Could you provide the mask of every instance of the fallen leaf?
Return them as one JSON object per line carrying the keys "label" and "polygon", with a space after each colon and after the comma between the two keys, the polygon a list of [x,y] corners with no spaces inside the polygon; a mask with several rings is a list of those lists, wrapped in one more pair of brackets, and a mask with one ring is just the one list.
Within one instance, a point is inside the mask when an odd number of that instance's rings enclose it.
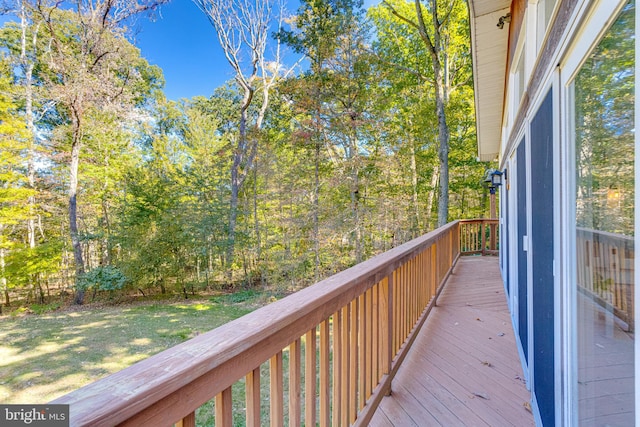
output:
{"label": "fallen leaf", "polygon": [[524,402],[523,405],[524,408],[531,413],[532,413],[532,411],[531,404],[528,402]]}
{"label": "fallen leaf", "polygon": [[476,320],[482,322],[482,320],[480,318],[476,318]]}
{"label": "fallen leaf", "polygon": [[494,366],[488,361],[482,361],[482,363],[481,361],[482,365],[489,367],[490,367]]}

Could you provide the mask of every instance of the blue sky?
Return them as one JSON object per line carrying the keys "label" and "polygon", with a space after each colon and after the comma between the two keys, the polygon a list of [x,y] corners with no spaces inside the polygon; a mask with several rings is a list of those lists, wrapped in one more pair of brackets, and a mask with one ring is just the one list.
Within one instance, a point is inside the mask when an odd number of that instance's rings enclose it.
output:
{"label": "blue sky", "polygon": [[[168,99],[177,100],[181,98],[189,98],[197,95],[210,96],[215,88],[220,86],[233,77],[233,73],[218,45],[216,34],[206,17],[191,0],[173,0],[168,4],[163,6],[156,21],[150,21],[146,18],[140,18],[138,23],[139,31],[135,38],[135,43],[141,50],[142,54],[149,62],[162,68],[166,82],[165,92]],[[294,13],[298,6],[297,0],[289,0],[289,12]],[[380,0],[365,0],[365,6],[377,4]]]}
{"label": "blue sky", "polygon": [[206,17],[191,0],[174,0],[170,3],[163,6],[157,19],[150,22],[146,17],[139,20],[139,32],[135,38],[135,43],[141,50],[142,55],[151,63],[162,68],[166,80],[165,91],[167,98],[175,100],[201,95],[210,96],[215,89],[234,76],[217,42],[217,38],[212,26]]}

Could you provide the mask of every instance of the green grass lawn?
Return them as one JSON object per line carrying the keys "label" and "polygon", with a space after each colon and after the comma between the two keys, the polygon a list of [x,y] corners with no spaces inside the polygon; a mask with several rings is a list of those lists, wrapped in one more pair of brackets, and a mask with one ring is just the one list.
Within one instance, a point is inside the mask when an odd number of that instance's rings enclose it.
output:
{"label": "green grass lawn", "polygon": [[251,293],[245,297],[242,293],[198,301],[168,302],[121,307],[89,308],[15,317],[8,316],[0,317],[0,403],[44,403],[124,368],[170,347],[248,313],[266,302],[265,297]]}

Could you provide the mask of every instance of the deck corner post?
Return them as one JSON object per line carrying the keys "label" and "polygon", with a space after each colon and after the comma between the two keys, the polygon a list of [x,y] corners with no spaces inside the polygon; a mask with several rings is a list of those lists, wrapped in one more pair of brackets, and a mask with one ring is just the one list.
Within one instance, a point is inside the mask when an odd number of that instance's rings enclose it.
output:
{"label": "deck corner post", "polygon": [[486,239],[485,222],[483,219],[480,224],[481,234],[481,252],[484,257],[486,254]]}

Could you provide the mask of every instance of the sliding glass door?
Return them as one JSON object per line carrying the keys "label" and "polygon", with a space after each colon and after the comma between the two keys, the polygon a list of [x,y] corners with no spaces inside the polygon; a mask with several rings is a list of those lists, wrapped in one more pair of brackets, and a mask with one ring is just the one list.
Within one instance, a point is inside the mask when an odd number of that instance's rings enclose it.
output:
{"label": "sliding glass door", "polygon": [[635,425],[634,371],[634,284],[635,163],[635,1],[630,1],[620,10],[614,22],[591,50],[577,72],[569,88],[572,100],[575,178],[575,302],[575,334],[577,369],[574,387],[577,403],[577,424],[581,426]]}

